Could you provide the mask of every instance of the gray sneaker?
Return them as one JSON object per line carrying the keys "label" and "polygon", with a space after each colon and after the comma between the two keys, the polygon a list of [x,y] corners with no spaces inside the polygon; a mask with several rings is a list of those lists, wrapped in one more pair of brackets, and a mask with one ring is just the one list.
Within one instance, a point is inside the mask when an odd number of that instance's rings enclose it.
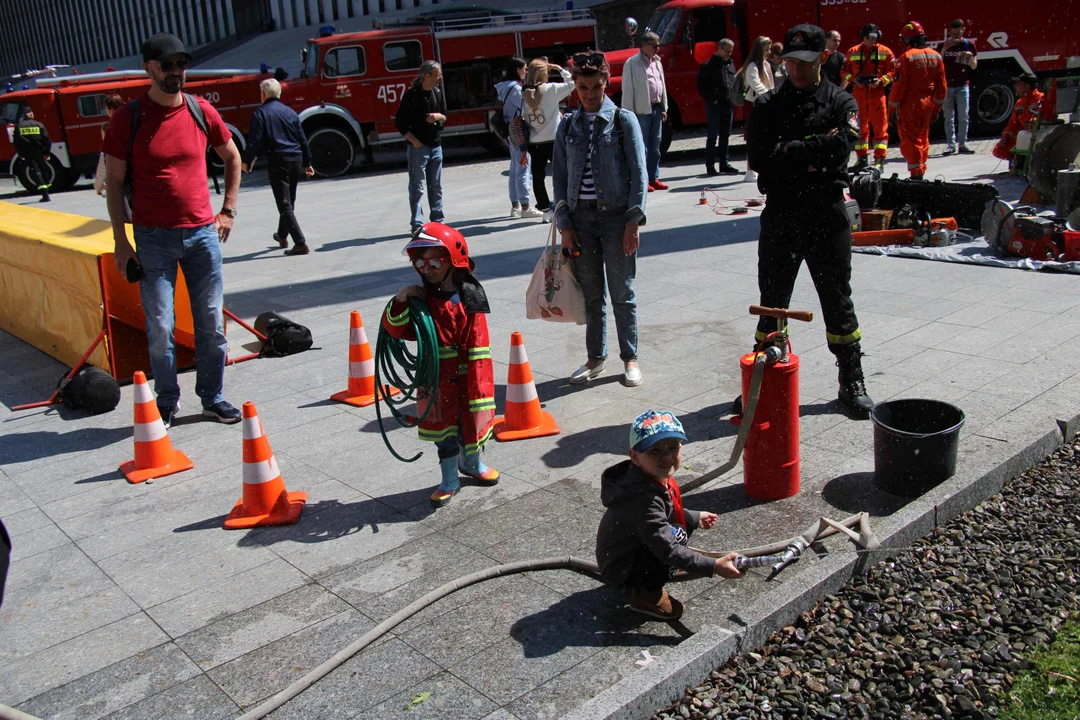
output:
{"label": "gray sneaker", "polygon": [[241,411],[225,401],[220,401],[211,406],[203,409],[202,414],[207,417],[213,418],[222,423],[227,424],[239,423],[242,419],[242,415]]}
{"label": "gray sneaker", "polygon": [[942,154],[944,156],[950,156],[956,153],[956,148],[952,145],[947,145]]}

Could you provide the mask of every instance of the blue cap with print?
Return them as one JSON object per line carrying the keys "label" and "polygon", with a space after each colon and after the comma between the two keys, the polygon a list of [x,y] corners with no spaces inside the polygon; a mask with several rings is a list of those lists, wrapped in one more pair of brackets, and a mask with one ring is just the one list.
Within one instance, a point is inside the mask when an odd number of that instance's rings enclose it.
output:
{"label": "blue cap with print", "polygon": [[672,438],[677,438],[683,441],[688,441],[681,423],[673,413],[666,411],[649,410],[636,418],[631,427],[629,443],[631,449],[640,452],[644,452],[661,440]]}

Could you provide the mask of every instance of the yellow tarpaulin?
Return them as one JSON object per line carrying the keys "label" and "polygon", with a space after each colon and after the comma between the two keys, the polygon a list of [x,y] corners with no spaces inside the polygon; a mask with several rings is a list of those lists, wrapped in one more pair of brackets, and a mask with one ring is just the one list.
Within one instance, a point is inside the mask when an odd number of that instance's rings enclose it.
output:
{"label": "yellow tarpaulin", "polygon": [[[113,265],[113,240],[110,222],[0,201],[0,327],[69,366],[75,365],[104,327],[107,331],[106,340],[88,360],[123,381],[130,378],[132,366],[148,370],[144,317],[139,302],[137,285],[128,285]],[[193,347],[192,325],[185,283],[178,273],[176,301],[177,349]],[[182,367],[186,360],[178,354],[178,360]],[[104,317],[107,306],[110,318]]]}

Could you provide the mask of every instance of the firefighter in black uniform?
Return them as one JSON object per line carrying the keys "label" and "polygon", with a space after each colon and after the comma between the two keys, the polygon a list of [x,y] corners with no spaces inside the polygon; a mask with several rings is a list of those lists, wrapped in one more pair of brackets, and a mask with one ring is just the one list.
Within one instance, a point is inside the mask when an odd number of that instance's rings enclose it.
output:
{"label": "firefighter in black uniform", "polygon": [[[823,310],[829,348],[836,356],[839,369],[839,399],[855,416],[866,417],[874,405],[866,392],[861,362],[860,331],[851,296],[851,225],[844,207],[844,189],[848,184],[847,162],[860,131],[857,102],[847,92],[821,78],[820,67],[826,46],[825,33],[817,26],[803,24],[788,30],[783,58],[789,72],[788,82],[758,99],[752,111],[747,141],[750,166],[759,173],[759,188],[767,197],[761,217],[758,270],[761,305],[787,309],[802,261],[806,261]],[[775,318],[761,317],[755,338],[760,342],[777,327]]]}
{"label": "firefighter in black uniform", "polygon": [[27,110],[15,129],[13,139],[14,147],[19,156],[27,162],[26,177],[33,184],[41,194],[41,202],[50,202],[49,190],[52,184],[48,180],[51,176],[51,168],[47,167],[49,157],[51,153],[51,141],[44,125],[34,119],[33,111]]}

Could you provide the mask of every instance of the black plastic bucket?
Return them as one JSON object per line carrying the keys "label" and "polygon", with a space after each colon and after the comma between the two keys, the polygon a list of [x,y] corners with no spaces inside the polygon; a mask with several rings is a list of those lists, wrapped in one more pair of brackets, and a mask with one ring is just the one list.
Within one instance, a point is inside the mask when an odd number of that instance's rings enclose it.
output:
{"label": "black plastic bucket", "polygon": [[876,405],[871,413],[874,431],[875,482],[880,489],[905,497],[917,497],[955,474],[960,429],[965,421],[965,414],[961,409],[947,402],[924,399],[903,399],[883,402]]}

